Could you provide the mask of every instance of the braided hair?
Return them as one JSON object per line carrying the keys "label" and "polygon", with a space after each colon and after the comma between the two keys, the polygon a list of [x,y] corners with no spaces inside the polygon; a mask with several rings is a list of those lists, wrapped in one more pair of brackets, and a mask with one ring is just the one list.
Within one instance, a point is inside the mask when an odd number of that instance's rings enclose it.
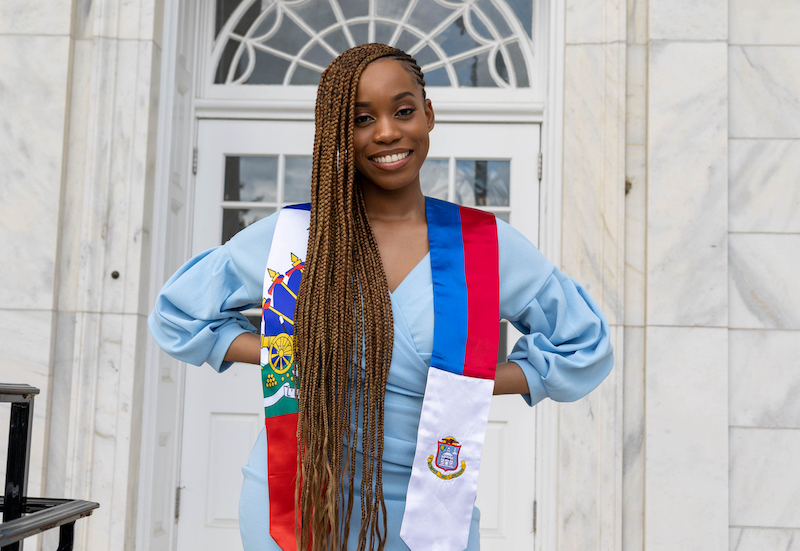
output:
{"label": "braided hair", "polygon": [[311,214],[307,259],[296,305],[295,354],[299,370],[298,477],[295,500],[299,523],[298,550],[346,550],[352,509],[359,419],[361,424],[363,459],[360,493],[361,521],[357,550],[384,550],[386,540],[387,522],[382,486],[383,425],[385,389],[393,348],[393,321],[388,285],[378,248],[366,212],[352,153],[355,103],[359,78],[367,65],[378,58],[397,59],[420,86],[425,98],[423,74],[415,60],[405,52],[382,44],[362,44],[343,53],[322,73],[316,101],[311,197]]}

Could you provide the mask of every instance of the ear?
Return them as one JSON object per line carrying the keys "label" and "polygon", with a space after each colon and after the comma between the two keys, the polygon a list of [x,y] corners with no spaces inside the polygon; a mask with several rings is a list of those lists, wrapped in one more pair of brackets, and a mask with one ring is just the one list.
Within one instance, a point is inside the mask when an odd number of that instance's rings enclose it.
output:
{"label": "ear", "polygon": [[435,118],[433,109],[432,104],[430,99],[425,99],[425,107],[424,109],[427,123],[427,127],[429,132],[434,128]]}

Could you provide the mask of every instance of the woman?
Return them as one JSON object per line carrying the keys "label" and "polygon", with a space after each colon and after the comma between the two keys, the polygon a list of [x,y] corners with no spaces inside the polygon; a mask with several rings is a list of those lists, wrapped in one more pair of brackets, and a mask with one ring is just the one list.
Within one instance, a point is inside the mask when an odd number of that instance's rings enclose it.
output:
{"label": "woman", "polygon": [[[431,360],[446,312],[434,311],[434,288],[439,289],[440,258],[433,240],[435,202],[423,197],[419,176],[434,125],[434,109],[425,94],[423,74],[414,60],[401,50],[371,43],[345,52],[324,71],[318,91],[308,246],[293,319],[294,354],[300,374],[297,395],[301,482],[296,489],[299,548],[328,549],[479,549],[479,514],[469,498],[455,500],[468,515],[454,542],[425,542],[428,530],[414,529],[427,519],[411,505],[426,500],[419,465],[425,465],[420,418],[423,407],[443,399],[430,394]],[[522,394],[531,406],[546,397],[561,401],[576,400],[595,388],[610,370],[613,362],[606,319],[583,289],[544,259],[534,246],[507,224],[490,222],[496,260],[487,273],[497,278],[494,309],[524,334],[505,363],[490,367],[489,394]],[[198,365],[206,362],[221,371],[234,362],[260,363],[262,341],[239,311],[268,301],[262,286],[279,216],[275,215],[249,226],[224,245],[193,258],[165,284],[149,323],[158,344],[177,358]],[[244,549],[279,549],[269,535],[269,492],[284,491],[274,479],[268,484],[267,443],[262,431],[246,467],[239,513]],[[429,471],[445,484],[477,475],[470,462],[459,460],[457,439],[441,434],[442,457],[428,457]],[[470,381],[486,389],[487,380],[478,377]],[[463,221],[480,214],[462,209]],[[464,232],[475,230],[464,221]],[[479,240],[487,232],[474,232]]]}

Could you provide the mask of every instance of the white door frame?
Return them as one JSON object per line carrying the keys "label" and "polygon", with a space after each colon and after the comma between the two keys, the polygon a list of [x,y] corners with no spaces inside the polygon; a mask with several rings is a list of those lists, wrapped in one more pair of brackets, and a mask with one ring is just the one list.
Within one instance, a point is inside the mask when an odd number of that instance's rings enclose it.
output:
{"label": "white door frame", "polygon": [[[197,116],[216,117],[238,116],[222,105],[204,105],[194,99],[188,121],[175,116],[172,100],[178,47],[174,38],[180,29],[187,30],[195,51],[199,51],[199,17],[196,0],[178,0],[165,3],[164,16],[158,147],[156,158],[156,179],[153,203],[153,223],[150,280],[150,305],[164,282],[163,269],[169,247],[165,225],[166,213],[170,207],[167,191],[170,179],[170,157],[176,146],[192,149],[194,143],[174,143],[174,136],[194,136]],[[543,157],[539,221],[539,249],[559,267],[561,258],[561,224],[562,162],[565,26],[565,0],[544,0],[539,5],[539,18],[543,23],[537,32],[536,41],[542,62],[546,64],[545,100],[540,112],[527,114],[542,125],[541,146]],[[155,423],[155,417],[159,402],[157,383],[160,371],[158,350],[152,339],[148,339],[147,364],[145,371],[137,514],[136,551],[149,550],[152,533],[152,512],[154,502],[166,496],[154,494],[151,482],[156,466],[156,448],[160,445]],[[558,427],[557,405],[546,401],[538,406],[536,437],[537,551],[555,550],[557,533]],[[168,498],[175,495],[179,478],[178,468],[171,468],[163,485]],[[168,452],[179,464],[180,434],[178,429],[178,438],[168,442]],[[441,120],[462,120],[464,113],[455,109],[437,113]],[[164,514],[164,522],[175,518],[177,502],[170,500],[172,506]],[[173,523],[164,525],[174,549],[176,531]],[[173,248],[174,254],[186,254],[191,246],[187,243]],[[193,213],[189,210],[185,233],[190,234]],[[191,209],[194,182],[192,178],[187,192]],[[181,364],[176,377],[182,382],[185,366]],[[182,418],[171,419],[179,429],[182,425]],[[195,88],[199,72],[195,66]],[[505,118],[521,114],[505,113]]]}

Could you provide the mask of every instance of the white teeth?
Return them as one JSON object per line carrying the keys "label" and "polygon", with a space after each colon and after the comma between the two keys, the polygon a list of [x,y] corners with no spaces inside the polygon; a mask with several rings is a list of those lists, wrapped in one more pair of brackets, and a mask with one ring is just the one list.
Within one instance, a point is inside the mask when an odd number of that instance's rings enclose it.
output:
{"label": "white teeth", "polygon": [[378,163],[387,163],[396,162],[406,157],[410,154],[410,150],[400,154],[396,154],[379,157],[374,157],[370,159]]}

